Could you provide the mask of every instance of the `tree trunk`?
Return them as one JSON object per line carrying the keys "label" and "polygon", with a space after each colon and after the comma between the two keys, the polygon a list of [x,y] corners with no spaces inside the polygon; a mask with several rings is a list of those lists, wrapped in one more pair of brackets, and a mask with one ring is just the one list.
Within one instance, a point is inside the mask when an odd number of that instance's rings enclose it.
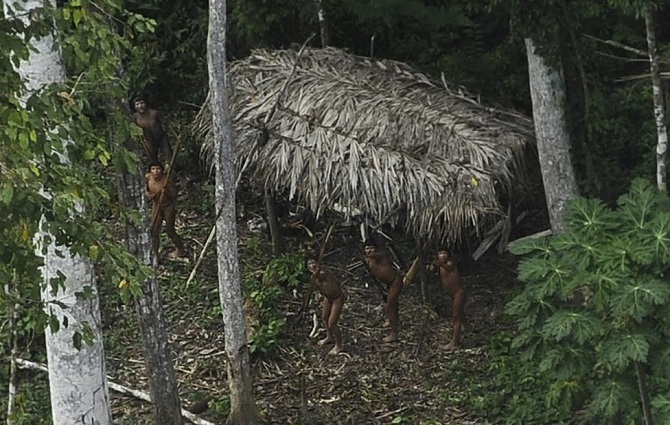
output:
{"label": "tree trunk", "polygon": [[[17,372],[18,345],[18,334],[17,329],[19,304],[14,301],[16,298],[11,292],[9,283],[5,283],[4,288],[6,297],[7,305],[8,328],[11,338],[10,365],[7,402],[6,421],[6,425],[14,425],[14,410],[16,401],[17,383],[18,379]],[[17,283],[13,282],[14,286]]]}
{"label": "tree trunk", "polygon": [[[38,253],[47,244],[42,271],[45,283],[42,296],[47,314],[52,314],[56,316],[61,326],[57,332],[52,332],[49,327],[45,330],[53,422],[55,424],[111,424],[109,392],[107,384],[97,291],[95,287],[94,272],[90,261],[78,256],[73,257],[67,248],[46,242],[45,238],[54,239],[41,231],[38,235]],[[85,326],[90,327],[94,339],[91,346],[83,342],[80,350],[73,345],[74,332],[85,333]],[[64,287],[54,296],[49,281],[58,277],[59,273],[65,275]],[[85,300],[80,295],[88,287],[94,288],[94,297]],[[64,320],[68,321],[68,327],[63,327]]]}
{"label": "tree trunk", "polygon": [[[42,296],[46,312],[58,319],[61,328],[56,332],[46,329],[45,334],[49,372],[52,418],[54,425],[88,424],[92,423],[104,425],[111,423],[111,416],[100,321],[99,305],[94,271],[90,261],[77,255],[73,255],[67,247],[56,245],[52,236],[42,230],[47,222],[43,216],[40,225],[40,230],[36,236],[36,253],[45,260],[41,270],[44,281]],[[27,97],[47,85],[65,80],[65,71],[52,34],[48,34],[38,39],[33,38],[29,41],[33,49],[28,60],[19,64],[18,71],[27,83]],[[28,25],[30,17],[41,15],[37,11],[45,7],[57,7],[54,0],[7,0],[3,2],[6,17],[10,9]],[[79,349],[74,346],[75,333],[92,335],[92,344],[83,343]],[[64,276],[63,284],[55,295],[52,291],[51,280]],[[59,153],[60,160],[67,164],[66,149]],[[85,299],[81,296],[89,287],[93,294]]]}
{"label": "tree trunk", "polygon": [[216,223],[217,236],[219,289],[225,332],[225,343],[231,407],[228,423],[242,425],[258,423],[258,414],[253,393],[245,321],[238,260],[235,206],[235,160],[233,144],[232,122],[229,109],[226,74],[226,0],[209,0],[208,62],[215,155],[216,183],[216,209],[222,214]]}
{"label": "tree trunk", "polygon": [[[179,425],[183,423],[177,383],[173,366],[163,312],[160,290],[155,278],[151,277],[145,280],[141,296],[135,298],[135,306],[144,347],[144,352],[151,397],[154,409],[155,423],[169,425]],[[131,220],[125,223],[127,248],[142,263],[148,265],[152,264],[151,238],[149,234],[147,201],[145,197],[145,184],[142,172],[139,168],[134,173],[118,171],[119,199],[124,208],[134,211],[139,211],[142,221],[139,225]],[[110,138],[114,145],[121,143],[112,131]],[[122,108],[120,101],[115,108]]]}
{"label": "tree trunk", "polygon": [[532,104],[539,159],[552,232],[557,234],[565,230],[564,214],[566,201],[574,197],[578,194],[577,186],[570,154],[570,141],[567,121],[564,108],[566,99],[564,79],[560,61],[553,67],[546,63],[545,59],[538,55],[532,40],[527,38],[526,43]]}
{"label": "tree trunk", "polygon": [[660,191],[667,192],[667,153],[668,137],[667,128],[665,124],[665,117],[666,113],[664,104],[662,84],[659,67],[659,61],[655,30],[655,24],[653,12],[653,4],[649,1],[644,8],[644,12],[646,28],[653,92],[654,112],[658,137],[656,153],[657,155],[657,186]]}
{"label": "tree trunk", "polygon": [[317,10],[320,32],[321,41],[322,47],[330,46],[330,35],[328,23],[323,5],[325,0],[314,0]]}

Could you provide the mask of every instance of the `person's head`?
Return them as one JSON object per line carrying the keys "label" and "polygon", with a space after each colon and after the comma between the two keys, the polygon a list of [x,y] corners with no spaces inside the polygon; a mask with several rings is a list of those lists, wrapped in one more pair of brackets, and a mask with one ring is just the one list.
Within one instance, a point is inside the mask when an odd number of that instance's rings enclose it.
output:
{"label": "person's head", "polygon": [[307,261],[307,269],[312,273],[314,273],[318,271],[319,267],[317,260],[311,259]]}
{"label": "person's head", "polygon": [[364,242],[364,251],[366,255],[369,255],[377,250],[377,246],[375,242],[371,239],[369,239]]}
{"label": "person's head", "polygon": [[441,248],[437,253],[438,262],[439,261],[445,262],[448,261],[450,259],[451,255],[448,249],[444,248]]}
{"label": "person's head", "polygon": [[163,174],[164,170],[162,163],[158,162],[152,162],[150,165],[149,169],[151,174],[156,177],[160,177]]}
{"label": "person's head", "polygon": [[146,104],[145,100],[141,97],[136,97],[133,101],[132,106],[133,104],[133,108],[136,112],[143,113],[146,109]]}

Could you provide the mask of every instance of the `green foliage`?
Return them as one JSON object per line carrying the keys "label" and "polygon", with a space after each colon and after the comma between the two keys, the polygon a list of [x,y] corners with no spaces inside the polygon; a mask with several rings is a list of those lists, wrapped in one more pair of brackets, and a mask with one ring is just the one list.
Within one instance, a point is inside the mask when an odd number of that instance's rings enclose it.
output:
{"label": "green foliage", "polygon": [[[466,408],[496,424],[574,424],[574,414],[571,410],[569,400],[560,398],[561,394],[565,392],[563,388],[553,385],[540,370],[520,367],[517,351],[511,348],[512,337],[506,333],[501,333],[491,340],[487,348],[489,361],[489,379],[474,377],[469,373],[464,373],[462,380],[468,394]],[[563,384],[575,386],[575,381]]]}
{"label": "green foliage", "polygon": [[286,314],[281,309],[290,292],[299,288],[304,274],[304,256],[292,254],[285,254],[270,261],[263,272],[244,281],[244,287],[248,300],[247,307],[254,312],[247,319],[252,330],[249,344],[251,353],[270,353],[280,342],[286,323]]}
{"label": "green foliage", "polygon": [[[38,375],[34,375],[34,372],[30,372],[31,376],[26,376],[19,380],[17,389],[15,411],[11,418],[14,425],[50,425],[53,423],[51,419],[51,408],[50,403],[48,378],[46,374]],[[3,366],[0,370],[0,379],[5,385],[0,386],[0,400],[6,400],[7,395],[8,369],[9,362],[3,362]],[[3,408],[3,420],[6,416]]]}
{"label": "green foliage", "polygon": [[145,52],[144,60],[131,70],[133,78],[129,85],[132,93],[144,93],[151,104],[173,103],[179,100],[200,104],[204,99],[208,85],[206,44],[208,25],[208,3],[201,1],[180,0],[162,1],[128,0],[125,7],[136,16],[151,20],[151,31],[143,31],[134,42],[137,49]]}
{"label": "green foliage", "polygon": [[225,394],[219,398],[214,400],[209,401],[209,409],[217,414],[221,417],[225,417],[229,414],[230,410],[230,399],[229,395]]}
{"label": "green foliage", "polygon": [[[8,289],[0,294],[1,321],[17,304],[18,320],[16,328],[20,351],[24,351],[34,338],[40,336],[46,325],[55,330],[67,325],[44,312],[40,292],[43,286],[54,293],[62,283],[62,277],[43,283],[40,268],[43,259],[36,253],[38,226],[50,234],[49,239],[67,248],[74,254],[89,258],[112,284],[123,283],[122,293],[132,294],[150,270],[141,264],[119,243],[119,238],[109,229],[108,218],[119,208],[114,207],[108,167],[111,162],[133,166],[137,159],[123,149],[118,149],[113,157],[107,139],[111,127],[125,140],[133,133],[127,116],[107,110],[110,99],[125,97],[128,84],[120,71],[121,64],[131,69],[142,58],[134,44],[134,37],[151,29],[152,23],[138,15],[126,13],[118,0],[103,0],[95,3],[72,1],[57,10],[46,9],[32,15],[33,19],[28,27],[12,14],[0,16],[0,42],[5,47],[0,54],[0,119],[4,124],[0,130],[0,271],[0,277]],[[65,82],[44,87],[28,97],[23,81],[14,68],[29,55],[28,38],[53,31],[54,17],[60,31],[57,38],[68,74]],[[77,348],[92,341],[92,329],[85,323],[83,329],[75,334],[73,343]],[[13,338],[2,338],[0,354],[7,357]],[[35,410],[33,405],[19,403],[17,415],[23,415],[25,409]],[[91,288],[85,288],[78,296],[83,300],[91,297]],[[37,417],[28,416],[24,423],[39,423]]]}
{"label": "green foliage", "polygon": [[[547,404],[570,401],[571,409],[586,409],[589,423],[606,423],[616,415],[624,418],[624,422],[640,420],[640,397],[634,363],[655,370],[667,371],[670,335],[668,311],[670,307],[670,287],[668,283],[670,260],[670,199],[645,180],[635,180],[628,193],[619,197],[617,209],[610,209],[598,200],[578,199],[570,204],[566,217],[568,231],[551,238],[521,242],[512,246],[512,252],[523,257],[519,270],[519,278],[527,284],[522,292],[508,304],[507,311],[516,321],[520,332],[511,345],[520,353],[518,367],[513,372],[541,375],[550,390],[543,393]],[[648,373],[650,394],[659,415],[664,415],[663,395],[670,391],[670,382],[668,373]]]}

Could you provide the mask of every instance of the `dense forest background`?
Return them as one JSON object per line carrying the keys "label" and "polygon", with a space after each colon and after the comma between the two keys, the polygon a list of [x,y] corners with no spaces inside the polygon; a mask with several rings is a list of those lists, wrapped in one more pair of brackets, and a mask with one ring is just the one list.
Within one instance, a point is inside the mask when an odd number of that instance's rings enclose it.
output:
{"label": "dense forest background", "polygon": [[[568,213],[569,232],[552,242],[532,242],[503,254],[494,254],[463,272],[476,303],[472,308],[474,330],[468,348],[442,365],[432,353],[440,341],[417,332],[392,361],[377,351],[363,312],[372,296],[361,287],[352,288],[352,309],[344,327],[359,338],[355,354],[375,353],[358,364],[379,365],[379,370],[354,369],[334,386],[346,408],[335,407],[304,414],[297,405],[305,369],[317,376],[317,383],[330,382],[332,370],[346,367],[348,358],[339,357],[334,368],[313,352],[303,353],[304,335],[290,332],[284,316],[297,305],[291,295],[305,279],[303,254],[316,243],[302,232],[287,243],[285,256],[272,257],[267,240],[250,231],[241,233],[240,250],[245,296],[256,304],[252,348],[259,403],[269,422],[335,423],[371,417],[370,423],[565,423],[640,424],[651,395],[656,420],[670,419],[670,348],[668,341],[670,290],[666,289],[670,259],[668,201],[643,181],[655,181],[657,133],[643,7],[653,8],[664,85],[670,47],[670,9],[665,1],[619,0],[588,2],[577,0],[322,0],[330,34],[329,45],[363,56],[400,61],[481,97],[487,104],[498,105],[532,116],[525,37],[539,39],[542,51],[562,64],[565,75],[572,159],[582,199]],[[179,222],[186,239],[204,241],[214,220],[213,178],[200,155],[200,141],[192,132],[193,119],[208,95],[207,45],[208,3],[202,0],[107,0],[103,2],[57,1],[60,9],[89,11],[88,18],[57,14],[65,63],[74,98],[58,94],[81,110],[81,115],[53,115],[53,120],[80,122],[82,139],[96,141],[73,154],[73,164],[87,167],[75,185],[90,201],[87,218],[93,225],[80,227],[79,252],[99,261],[124,258],[104,243],[119,234],[115,173],[130,161],[125,156],[109,158],[109,96],[127,101],[140,94],[164,115],[181,139],[174,167],[183,207]],[[31,162],[33,153],[4,142],[0,149],[0,224],[5,240],[0,247],[0,276],[13,285],[1,299],[0,354],[8,357],[15,339],[7,325],[20,304],[19,351],[24,358],[44,362],[43,318],[38,318],[37,262],[31,257],[17,266],[15,252],[34,252],[30,239],[44,205],[34,199],[40,185],[57,182],[55,189],[72,192],[69,170],[27,177],[10,190],[13,162]],[[169,263],[160,273],[170,331],[181,347],[179,377],[185,401],[210,399],[210,420],[223,420],[229,407],[220,359],[210,357],[222,344],[214,255],[211,251],[198,278],[188,287],[185,266]],[[227,54],[230,61],[245,58],[254,48],[297,49],[312,35],[310,46],[320,47],[317,0],[228,0]],[[128,306],[131,295],[115,282],[126,282],[122,270],[97,269],[100,279],[115,283],[102,288],[106,348],[112,377],[131,384],[142,373],[141,350],[133,338],[138,328]],[[406,401],[418,406],[427,398],[436,404],[416,411],[401,404],[396,388],[372,385],[368,396],[393,412],[386,414],[378,404],[366,411],[348,403],[347,390],[365,385],[357,378],[382,374],[387,363],[418,383],[424,380],[431,390],[413,392]],[[22,371],[15,424],[48,424],[48,385],[32,371]],[[440,313],[424,313],[425,296],[414,286],[404,298],[408,328],[422,329]],[[244,181],[238,192],[241,218],[263,214],[263,197]],[[147,423],[148,411],[140,402],[116,401],[114,409],[125,424]],[[13,23],[4,16],[0,20],[0,40],[24,54]],[[0,52],[0,83],[13,88],[10,53]],[[358,249],[356,237],[342,233],[334,237],[349,253]],[[0,401],[4,404],[10,365],[0,367]],[[121,76],[113,87],[98,82],[102,71]],[[526,234],[546,229],[545,217],[527,224]],[[17,136],[13,117],[0,135],[10,141]],[[0,103],[16,104],[7,93],[0,85]],[[448,320],[436,326],[435,334],[448,333]],[[286,388],[281,389],[272,371],[279,371]],[[323,236],[325,223],[311,223]],[[516,272],[518,258],[529,259]],[[338,263],[345,269],[350,258]],[[321,398],[331,400],[324,389]]]}

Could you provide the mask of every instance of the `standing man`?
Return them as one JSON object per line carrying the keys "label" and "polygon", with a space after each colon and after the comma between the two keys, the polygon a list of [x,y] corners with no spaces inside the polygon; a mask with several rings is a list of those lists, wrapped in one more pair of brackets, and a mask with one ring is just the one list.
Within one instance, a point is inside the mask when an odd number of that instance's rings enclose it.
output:
{"label": "standing man", "polygon": [[186,257],[187,253],[182,240],[175,230],[175,207],[177,195],[177,189],[175,185],[164,172],[164,168],[160,162],[151,163],[150,172],[145,175],[146,185],[146,195],[153,204],[151,219],[151,227],[152,249],[154,256],[154,266],[158,266],[160,233],[162,222],[165,221],[166,225],[166,232],[175,245],[177,249],[170,254],[169,258]]}
{"label": "standing man", "polygon": [[163,150],[166,162],[169,166],[172,163],[173,151],[163,127],[160,115],[158,111],[147,107],[145,100],[141,97],[138,97],[133,100],[133,120],[139,127],[143,129],[144,139],[143,144],[151,164],[158,162],[158,156],[159,150]]}
{"label": "standing man", "polygon": [[365,258],[369,269],[374,278],[380,282],[385,290],[386,294],[386,300],[385,311],[391,330],[390,334],[382,339],[386,343],[396,342],[398,338],[399,312],[399,299],[403,286],[402,276],[398,270],[394,267],[392,262],[389,258],[374,241],[368,240],[364,242]]}

